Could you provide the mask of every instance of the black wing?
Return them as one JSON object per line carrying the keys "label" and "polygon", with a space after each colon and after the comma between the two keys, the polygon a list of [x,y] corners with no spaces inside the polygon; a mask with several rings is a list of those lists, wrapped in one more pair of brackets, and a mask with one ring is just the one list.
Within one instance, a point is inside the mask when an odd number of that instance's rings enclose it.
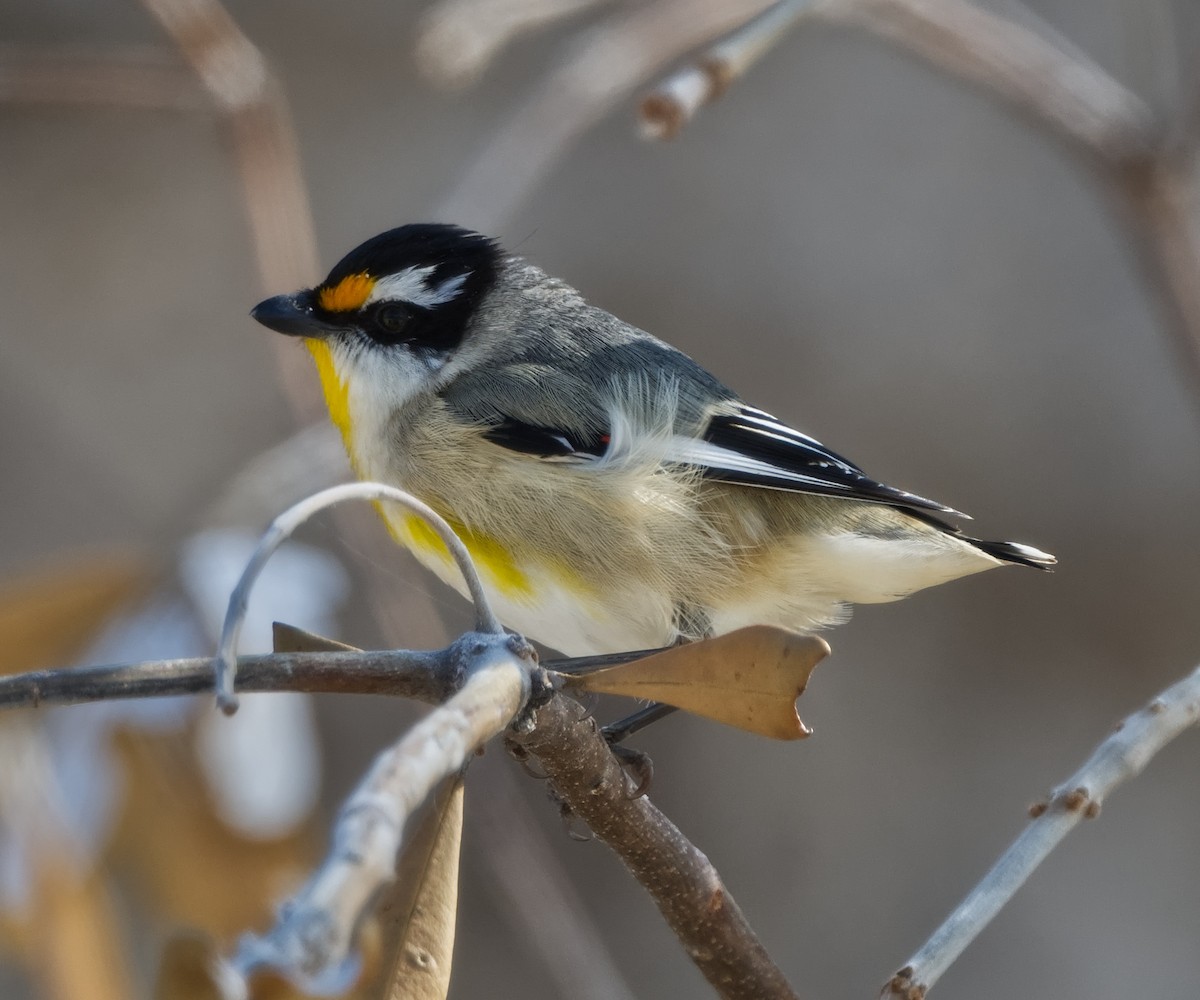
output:
{"label": "black wing", "polygon": [[603,432],[588,437],[575,432],[529,424],[512,417],[505,417],[499,422],[488,426],[482,436],[488,440],[513,451],[549,460],[589,460],[602,457],[609,443],[609,435]]}
{"label": "black wing", "polygon": [[967,517],[954,509],[922,497],[873,480],[857,466],[827,448],[818,441],[789,427],[763,411],[740,404],[734,412],[713,415],[698,438],[678,439],[674,457],[681,462],[698,466],[707,478],[744,485],[860,500]]}

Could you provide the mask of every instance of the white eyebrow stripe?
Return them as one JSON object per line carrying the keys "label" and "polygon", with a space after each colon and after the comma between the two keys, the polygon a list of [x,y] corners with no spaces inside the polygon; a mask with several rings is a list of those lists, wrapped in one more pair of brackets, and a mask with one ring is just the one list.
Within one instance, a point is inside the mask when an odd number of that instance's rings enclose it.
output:
{"label": "white eyebrow stripe", "polygon": [[446,303],[458,294],[471,272],[456,275],[446,279],[433,288],[427,287],[426,278],[436,270],[436,264],[422,267],[411,267],[397,274],[385,276],[376,281],[364,305],[368,305],[387,300],[399,300],[423,307],[429,308]]}

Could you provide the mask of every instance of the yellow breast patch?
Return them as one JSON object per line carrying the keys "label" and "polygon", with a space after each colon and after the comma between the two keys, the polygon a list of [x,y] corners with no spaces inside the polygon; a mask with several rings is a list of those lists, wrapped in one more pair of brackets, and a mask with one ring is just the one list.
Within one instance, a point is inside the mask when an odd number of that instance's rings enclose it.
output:
{"label": "yellow breast patch", "polygon": [[[505,546],[494,538],[475,532],[451,518],[446,518],[451,527],[462,540],[476,565],[494,588],[508,597],[516,599],[534,597],[534,589],[528,575],[517,566],[514,554]],[[415,515],[407,514],[400,518],[394,519],[385,517],[385,521],[396,540],[415,550],[436,556],[447,563],[453,558],[438,534],[423,520]]]}
{"label": "yellow breast patch", "polygon": [[354,461],[351,443],[351,423],[348,385],[337,372],[329,345],[322,340],[307,338],[305,342],[315,361],[325,399],[331,420],[342,436],[343,442],[353,465]]}

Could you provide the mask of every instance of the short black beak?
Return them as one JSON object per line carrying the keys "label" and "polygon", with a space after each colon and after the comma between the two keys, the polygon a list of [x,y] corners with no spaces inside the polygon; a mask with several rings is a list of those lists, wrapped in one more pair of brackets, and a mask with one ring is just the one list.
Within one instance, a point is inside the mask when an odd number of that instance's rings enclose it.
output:
{"label": "short black beak", "polygon": [[263,301],[252,309],[250,316],[270,329],[286,335],[314,338],[320,338],[340,328],[316,316],[312,293],[307,291],[288,295],[280,295]]}

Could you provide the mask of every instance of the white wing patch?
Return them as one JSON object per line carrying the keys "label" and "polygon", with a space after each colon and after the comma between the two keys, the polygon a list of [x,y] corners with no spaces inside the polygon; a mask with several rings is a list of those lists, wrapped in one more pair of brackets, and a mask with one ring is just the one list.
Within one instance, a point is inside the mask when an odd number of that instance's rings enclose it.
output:
{"label": "white wing patch", "polygon": [[667,461],[757,476],[763,476],[794,483],[798,486],[817,486],[827,490],[843,490],[848,493],[852,492],[852,485],[834,482],[818,476],[809,476],[783,468],[775,464],[749,457],[739,452],[688,436],[676,435],[671,440],[666,457]]}

